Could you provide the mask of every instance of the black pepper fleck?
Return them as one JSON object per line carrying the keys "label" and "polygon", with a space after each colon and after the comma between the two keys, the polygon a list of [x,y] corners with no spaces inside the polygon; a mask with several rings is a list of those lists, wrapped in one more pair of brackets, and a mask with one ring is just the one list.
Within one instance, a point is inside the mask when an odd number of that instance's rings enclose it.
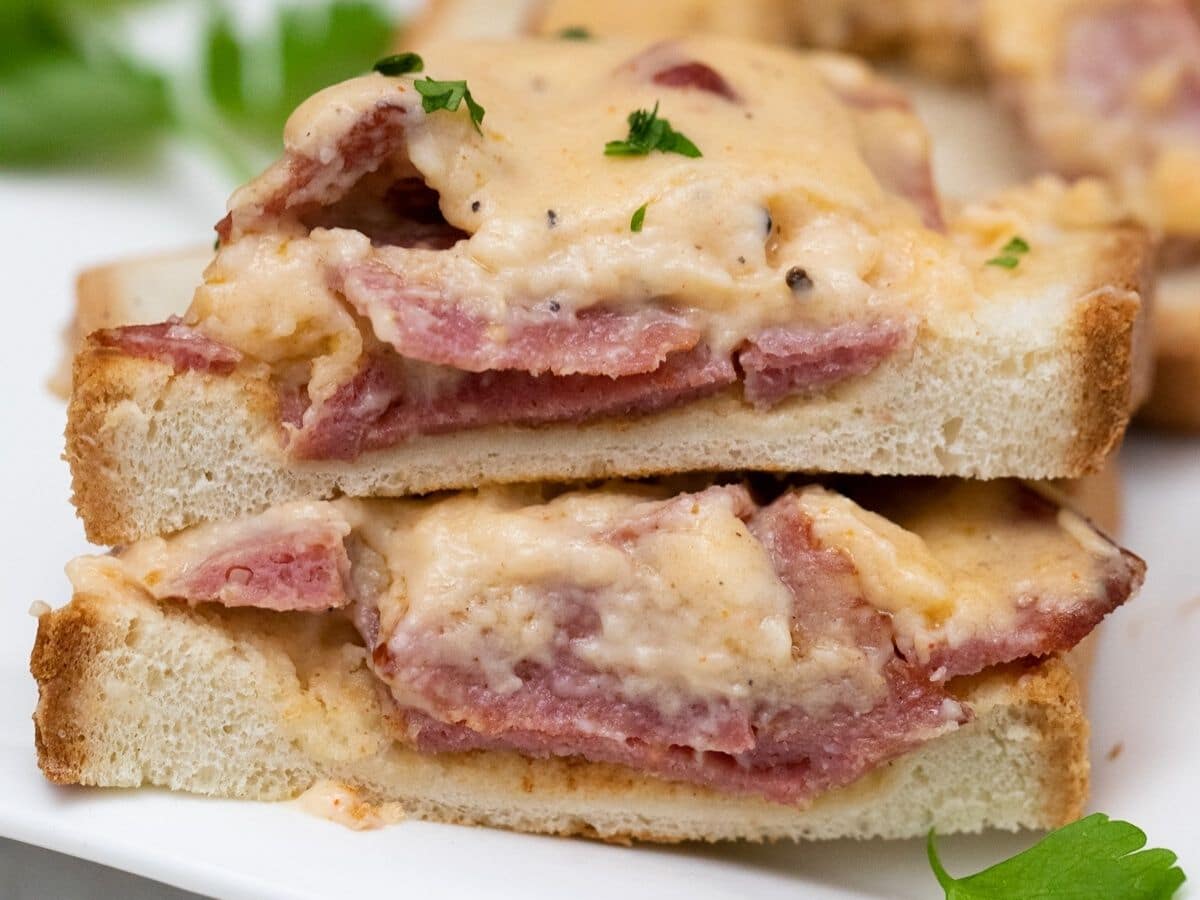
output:
{"label": "black pepper fleck", "polygon": [[560,302],[551,300],[548,304],[548,308],[550,312],[555,313],[559,312],[561,308]]}
{"label": "black pepper fleck", "polygon": [[745,264],[746,261],[744,256],[739,256],[737,259],[740,264]]}
{"label": "black pepper fleck", "polygon": [[553,228],[557,225],[557,213],[553,210],[547,210],[546,216],[547,216],[548,227]]}
{"label": "black pepper fleck", "polygon": [[769,212],[764,210],[765,215],[766,219],[765,224],[765,234],[770,235],[774,227],[773,220]]}
{"label": "black pepper fleck", "polygon": [[804,268],[794,266],[788,270],[785,276],[785,280],[787,285],[791,290],[796,291],[808,290],[814,285]]}
{"label": "black pepper fleck", "polygon": [[471,208],[472,212],[478,212],[481,207],[481,202],[477,200],[471,203]]}

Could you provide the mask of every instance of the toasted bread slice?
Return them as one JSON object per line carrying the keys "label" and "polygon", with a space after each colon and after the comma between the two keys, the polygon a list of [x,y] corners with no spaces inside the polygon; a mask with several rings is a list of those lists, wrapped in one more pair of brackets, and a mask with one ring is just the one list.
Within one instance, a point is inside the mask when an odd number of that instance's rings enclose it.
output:
{"label": "toasted bread slice", "polygon": [[226,376],[176,371],[166,363],[123,356],[93,345],[78,356],[67,433],[67,455],[73,470],[74,500],[92,541],[115,545],[203,521],[231,518],[291,499],[336,496],[395,496],[490,483],[548,479],[565,480],[703,470],[825,471],[979,476],[1076,477],[1098,469],[1120,437],[1127,421],[1141,365],[1137,287],[1142,262],[1133,236],[1109,244],[1068,320],[1044,332],[1020,326],[951,340],[917,338],[911,354],[885,362],[872,377],[762,413],[725,394],[656,415],[575,425],[486,428],[420,438],[346,462],[293,462],[280,443],[278,398],[267,380],[242,371]]}
{"label": "toasted bread slice", "polygon": [[64,331],[64,356],[50,382],[51,389],[65,399],[70,395],[72,359],[88,335],[97,330],[127,325],[160,322],[186,311],[196,287],[201,281],[204,268],[213,257],[211,247],[195,247],[122,260],[90,268],[80,273],[76,281],[76,304],[72,319]]}
{"label": "toasted bread slice", "polygon": [[615,840],[746,840],[905,837],[941,832],[1054,827],[1076,818],[1083,810],[1088,782],[1087,731],[1076,678],[1061,659],[999,669],[958,685],[977,713],[976,720],[838,791],[825,795],[806,811],[642,776],[622,767],[564,759],[536,760],[499,752],[426,755],[393,744],[382,720],[375,684],[353,633],[343,622],[316,616],[159,605],[132,589],[114,589],[102,595],[80,594],[64,608],[41,616],[31,666],[41,692],[35,720],[39,765],[49,779],[61,783],[123,787],[157,785],[204,794],[274,801],[294,797],[324,778],[345,783],[371,801],[399,801],[410,817]]}

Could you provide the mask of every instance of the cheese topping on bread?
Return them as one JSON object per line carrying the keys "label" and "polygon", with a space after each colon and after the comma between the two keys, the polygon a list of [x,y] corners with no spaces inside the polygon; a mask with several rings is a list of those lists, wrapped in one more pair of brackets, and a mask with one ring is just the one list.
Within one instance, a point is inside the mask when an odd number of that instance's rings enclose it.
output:
{"label": "cheese topping on bread", "polygon": [[[553,300],[567,308],[659,301],[714,312],[710,344],[725,350],[766,324],[791,321],[799,304],[810,317],[860,315],[872,294],[886,293],[912,305],[929,291],[921,262],[945,252],[944,240],[922,225],[912,201],[882,186],[867,157],[858,124],[886,111],[859,108],[830,89],[848,67],[856,89],[877,91],[867,70],[846,61],[713,38],[650,46],[624,41],[482,43],[431,47],[423,53],[429,75],[464,80],[487,111],[478,134],[464,111],[424,113],[412,79],[370,75],[320,92],[295,111],[284,135],[289,152],[312,160],[330,157],[348,125],[383,103],[404,108],[404,157],[438,195],[443,216],[470,237],[446,251],[376,250],[379,256],[402,265],[407,278],[466,298],[496,316],[510,304],[533,305]],[[700,159],[662,151],[630,157],[605,156],[605,143],[626,138],[628,114],[657,105],[660,115],[701,150]],[[708,90],[655,83],[655,73],[700,62],[726,82],[735,99]],[[896,154],[926,154],[924,133],[913,120],[891,122]],[[256,209],[266,205],[278,185],[268,176],[234,194],[230,209]],[[813,285],[800,299],[783,276],[793,266],[803,266]],[[647,204],[643,228],[632,232],[630,220],[641,204]],[[943,303],[964,296],[943,291]],[[365,255],[367,245],[344,251]]]}
{"label": "cheese topping on bread", "polygon": [[[985,218],[965,215],[946,227],[930,173],[928,142],[905,97],[854,60],[709,38],[657,43],[549,40],[439,45],[426,52],[425,75],[366,76],[323,91],[299,107],[286,128],[284,158],[235,194],[219,230],[223,242],[185,321],[155,346],[148,334],[110,334],[104,347],[223,375],[238,366],[278,392],[282,445],[291,460],[349,460],[423,436],[498,425],[528,426],[653,414],[726,393],[758,410],[812,400],[916,352],[915,343],[1048,326],[1057,340],[1107,253],[1131,243],[1129,233],[1048,214],[1029,223],[1020,267],[987,264],[1013,237]],[[444,89],[463,93],[452,111],[431,95]]]}
{"label": "cheese topping on bread", "polygon": [[[493,488],[434,501],[348,500],[289,503],[247,520],[194,527],[172,537],[143,540],[120,552],[116,565],[155,596],[225,602],[250,581],[249,570],[270,562],[261,547],[281,545],[280,536],[307,547],[312,534],[332,535],[331,547],[355,535],[354,566],[379,568],[367,578],[350,576],[349,563],[337,565],[338,581],[324,608],[346,605],[369,594],[378,614],[377,630],[398,648],[437,634],[439,663],[459,668],[480,667],[490,689],[502,694],[520,687],[519,668],[530,660],[549,665],[561,641],[558,602],[564,596],[598,616],[598,631],[576,643],[575,652],[598,670],[621,673],[623,692],[675,704],[687,698],[782,702],[823,683],[838,687],[821,705],[853,700],[871,706],[882,687],[858,647],[817,646],[798,657],[792,634],[793,596],[752,524],[756,506],[743,489],[730,487],[674,497],[666,488],[617,486],[544,498],[526,488]],[[899,485],[868,499],[886,516],[822,486],[809,486],[792,492],[814,548],[843,557],[865,602],[891,619],[899,642],[927,660],[932,647],[1018,628],[1021,617],[1034,606],[1047,613],[1073,609],[1107,593],[1107,580],[1124,564],[1121,551],[1076,514],[1012,484],[955,483],[952,487]],[[197,577],[221,560],[226,589],[197,596]],[[255,551],[258,564],[231,557],[232,550]],[[302,554],[292,549],[287,564],[297,566]]]}
{"label": "cheese topping on bread", "polygon": [[398,739],[429,751],[503,748],[534,755],[576,755],[797,805],[970,718],[943,682],[1001,663],[1069,648],[1137,587],[1143,565],[1054,503],[1015,482],[871,485],[850,486],[866,506],[822,486],[790,488],[761,505],[744,486],[727,484],[681,495],[668,486],[620,485],[555,493],[549,489],[499,488],[429,500],[345,500],[288,504],[239,522],[204,525],[71,565],[71,576],[82,593],[119,578],[162,600],[315,612],[344,609],[362,634],[372,671],[388,689],[389,713]]}

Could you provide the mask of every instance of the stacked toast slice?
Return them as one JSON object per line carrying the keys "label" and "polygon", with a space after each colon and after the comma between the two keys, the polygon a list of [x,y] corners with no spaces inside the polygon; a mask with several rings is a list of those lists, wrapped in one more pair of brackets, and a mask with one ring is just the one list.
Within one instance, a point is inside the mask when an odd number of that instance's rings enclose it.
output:
{"label": "stacked toast slice", "polygon": [[424,818],[617,839],[827,838],[1056,825],[1079,815],[1086,793],[1086,723],[1067,653],[1139,588],[1145,565],[1106,537],[1062,492],[1017,480],[1074,478],[1099,470],[1119,440],[1146,379],[1147,237],[1095,208],[1087,186],[1043,181],[946,213],[930,176],[927,139],[902,93],[853,60],[710,37],[666,42],[613,39],[443,43],[312,97],[289,121],[281,160],[234,195],[218,229],[220,245],[182,318],[94,330],[76,360],[66,442],[77,507],[92,540],[118,549],[72,563],[73,601],[42,616],[34,655],[39,763],[53,781],[279,799],[335,784]]}

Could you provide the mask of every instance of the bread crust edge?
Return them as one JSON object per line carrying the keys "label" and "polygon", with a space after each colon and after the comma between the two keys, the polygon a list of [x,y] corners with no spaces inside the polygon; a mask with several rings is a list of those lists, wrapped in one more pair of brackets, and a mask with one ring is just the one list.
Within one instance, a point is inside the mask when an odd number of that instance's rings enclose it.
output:
{"label": "bread crust edge", "polygon": [[[30,665],[40,693],[33,720],[38,764],[47,779],[58,784],[105,785],[103,748],[93,742],[94,720],[105,711],[83,708],[77,698],[88,695],[89,680],[103,677],[97,673],[99,656],[128,641],[128,626],[110,606],[110,598],[79,593],[70,604],[40,616]],[[1039,778],[1036,821],[1024,824],[1048,829],[1077,819],[1084,810],[1089,784],[1088,731],[1078,679],[1064,659],[1053,657],[1037,663],[1017,664],[955,683],[956,692],[968,697],[998,692],[1005,707],[1019,708],[1023,724],[1037,732]],[[553,796],[619,795],[635,807],[641,797],[660,807],[679,799],[685,809],[710,802],[724,804],[722,814],[737,815],[744,807],[714,792],[666,783],[619,766],[561,759],[512,761],[513,754],[479,751],[449,755],[456,774],[497,779],[498,790],[518,803],[520,793],[546,792]],[[600,833],[580,816],[552,828],[515,826],[520,829],[622,842],[728,839],[655,828],[628,828]],[[435,805],[408,811],[419,818],[461,824],[513,826],[508,822]],[[193,618],[197,627],[221,626],[227,613],[219,609],[202,614],[180,607],[162,607],[165,616]],[[856,792],[856,804],[869,804],[877,791],[887,791],[888,766],[883,768],[882,781],[872,782],[873,772],[845,790]],[[737,834],[738,839],[777,840],[779,834]],[[747,801],[746,815],[752,820],[764,802]],[[255,652],[256,641],[241,641],[249,654]],[[230,639],[238,643],[237,627],[229,629]],[[267,634],[256,640],[271,641],[274,635]],[[142,597],[138,602],[153,606],[154,602]],[[954,734],[930,742],[954,739]]]}

